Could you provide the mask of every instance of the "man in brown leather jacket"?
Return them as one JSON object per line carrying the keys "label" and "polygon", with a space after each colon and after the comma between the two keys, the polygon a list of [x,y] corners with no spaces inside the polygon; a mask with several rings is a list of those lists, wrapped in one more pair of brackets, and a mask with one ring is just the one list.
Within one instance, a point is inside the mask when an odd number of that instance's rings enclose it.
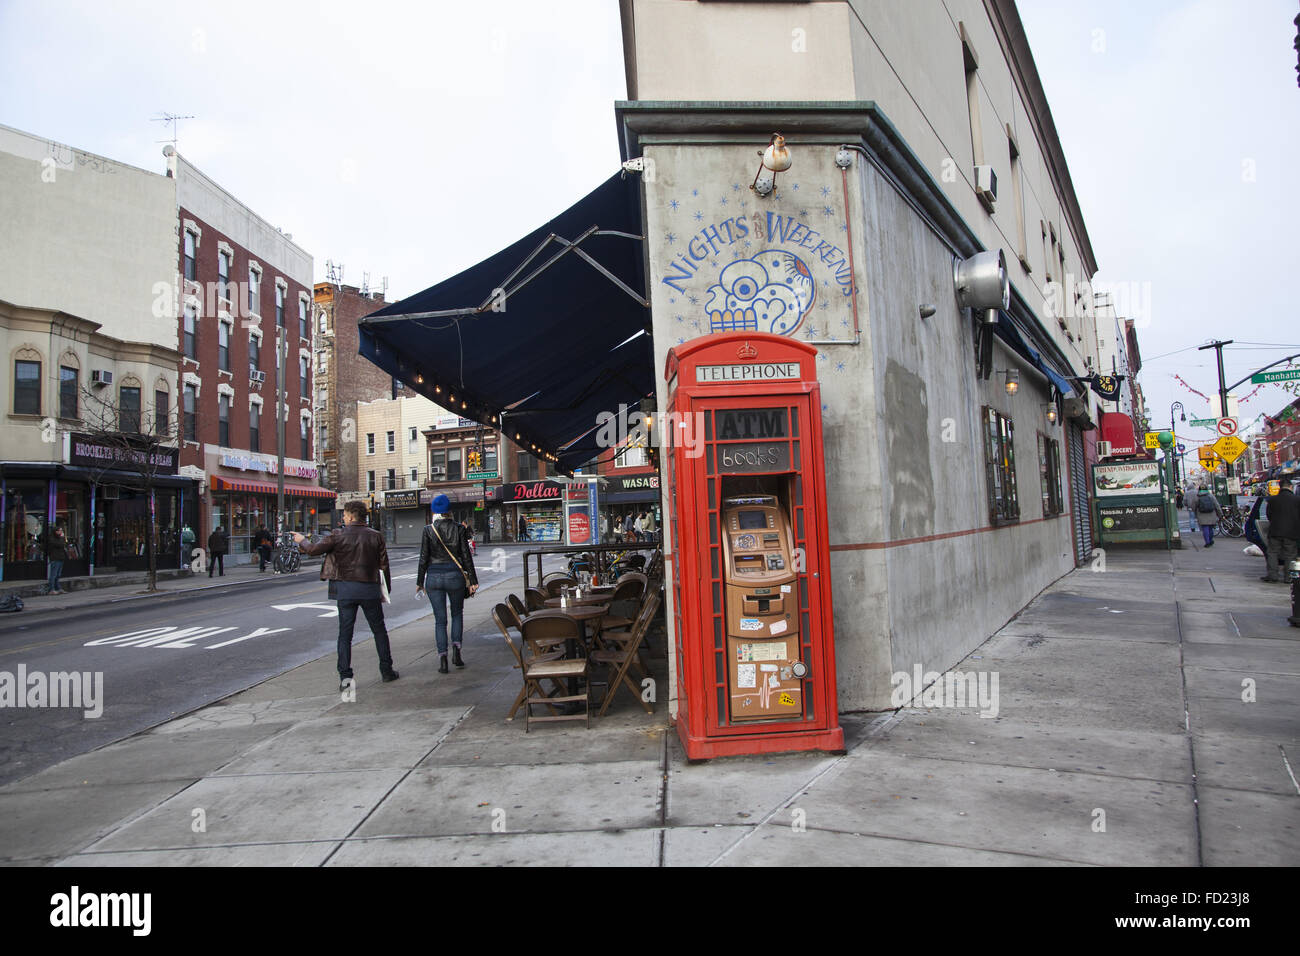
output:
{"label": "man in brown leather jacket", "polygon": [[387,586],[391,589],[391,576],[385,541],[382,534],[365,526],[367,510],[362,502],[349,502],[344,508],[344,526],[313,545],[297,532],[292,536],[303,552],[312,556],[326,554],[333,557],[334,570],[331,579],[339,610],[338,667],[342,691],[353,678],[351,659],[352,638],[358,607],[362,610],[374,636],[383,682],[395,681],[400,675],[393,669],[390,645],[382,610],[382,594],[379,576],[382,571]]}

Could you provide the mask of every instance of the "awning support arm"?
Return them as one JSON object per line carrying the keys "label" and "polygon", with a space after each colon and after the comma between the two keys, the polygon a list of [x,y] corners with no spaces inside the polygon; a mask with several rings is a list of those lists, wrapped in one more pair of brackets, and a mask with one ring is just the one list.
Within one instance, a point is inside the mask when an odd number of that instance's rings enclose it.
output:
{"label": "awning support arm", "polygon": [[[588,237],[600,235],[610,235],[644,242],[645,237],[616,230],[602,230],[594,224],[572,242],[553,233],[548,235],[503,281],[499,287],[502,297],[508,298],[515,294],[535,278],[570,252],[575,253],[643,307],[649,307],[649,300],[639,294],[579,247]],[[363,325],[379,325],[398,320],[475,317],[491,310],[498,297],[496,291],[477,307],[433,311],[364,319]],[[552,241],[564,247],[515,286],[510,285]]]}

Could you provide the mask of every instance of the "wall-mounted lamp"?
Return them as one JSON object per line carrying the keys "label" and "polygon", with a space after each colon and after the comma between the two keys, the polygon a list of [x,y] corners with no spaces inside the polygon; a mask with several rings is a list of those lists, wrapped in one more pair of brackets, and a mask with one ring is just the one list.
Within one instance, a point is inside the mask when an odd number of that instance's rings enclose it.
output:
{"label": "wall-mounted lamp", "polygon": [[1057,423],[1058,413],[1055,403],[1050,403],[1045,406],[1046,416],[1049,423],[1053,424]]}
{"label": "wall-mounted lamp", "polygon": [[792,158],[789,150],[786,146],[784,136],[778,132],[773,134],[767,149],[759,151],[761,162],[750,188],[760,196],[766,196],[773,192],[777,173],[788,170],[792,164]]}
{"label": "wall-mounted lamp", "polygon": [[1006,370],[999,370],[999,374],[1003,375],[1005,379],[1004,389],[1008,395],[1015,395],[1019,387],[1019,371],[1016,369],[1008,369]]}
{"label": "wall-mounted lamp", "polygon": [[966,259],[954,261],[954,284],[959,307],[980,310],[1006,310],[1009,306],[1009,278],[1003,253],[1000,249],[978,253]]}

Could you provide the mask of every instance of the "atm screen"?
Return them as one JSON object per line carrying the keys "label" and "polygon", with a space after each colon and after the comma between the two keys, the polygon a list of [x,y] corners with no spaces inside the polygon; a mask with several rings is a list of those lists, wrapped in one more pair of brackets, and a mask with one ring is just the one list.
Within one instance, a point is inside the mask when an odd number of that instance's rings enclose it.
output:
{"label": "atm screen", "polygon": [[740,511],[738,514],[739,528],[743,530],[762,529],[767,528],[767,523],[766,514],[761,511]]}

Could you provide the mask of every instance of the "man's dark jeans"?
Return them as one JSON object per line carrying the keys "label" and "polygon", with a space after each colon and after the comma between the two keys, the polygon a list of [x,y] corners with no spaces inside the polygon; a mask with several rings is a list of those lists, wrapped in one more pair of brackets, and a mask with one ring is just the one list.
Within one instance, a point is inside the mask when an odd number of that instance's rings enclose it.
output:
{"label": "man's dark jeans", "polygon": [[220,553],[214,553],[210,555],[209,564],[209,577],[213,577],[213,568],[219,568],[219,576],[224,576],[224,552]]}
{"label": "man's dark jeans", "polygon": [[380,663],[381,673],[385,673],[393,669],[389,639],[383,616],[381,599],[362,600],[342,598],[338,600],[339,628],[337,651],[338,655],[338,669],[341,680],[353,677],[351,657],[353,634],[358,606],[362,610],[373,634]]}

